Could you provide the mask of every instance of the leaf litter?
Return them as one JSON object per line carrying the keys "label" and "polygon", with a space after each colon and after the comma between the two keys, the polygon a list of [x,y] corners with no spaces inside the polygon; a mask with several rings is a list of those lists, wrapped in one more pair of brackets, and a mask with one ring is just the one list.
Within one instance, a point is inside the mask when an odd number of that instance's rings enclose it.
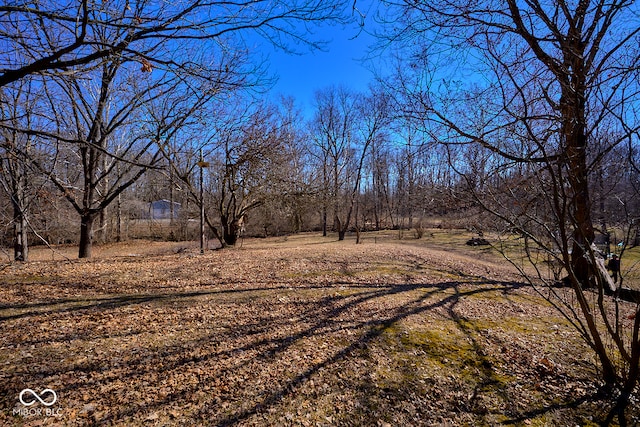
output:
{"label": "leaf litter", "polygon": [[[608,404],[597,399],[597,367],[590,352],[567,322],[503,263],[394,241],[359,244],[305,238],[250,240],[240,248],[199,254],[194,250],[129,257],[112,255],[91,261],[41,261],[7,268],[0,289],[0,425],[240,425],[244,426],[407,425],[519,425],[533,422],[550,425],[587,425],[605,414]],[[25,388],[55,390],[58,396],[53,416],[23,415],[18,397]]]}

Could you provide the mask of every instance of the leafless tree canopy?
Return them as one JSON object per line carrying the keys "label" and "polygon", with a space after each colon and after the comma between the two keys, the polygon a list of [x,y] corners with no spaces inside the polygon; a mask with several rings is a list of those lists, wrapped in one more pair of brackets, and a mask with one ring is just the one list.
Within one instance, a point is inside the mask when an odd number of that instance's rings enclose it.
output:
{"label": "leafless tree canopy", "polygon": [[115,55],[122,55],[137,59],[143,68],[162,66],[167,67],[199,67],[186,54],[175,46],[188,44],[208,42],[222,46],[237,32],[251,30],[282,48],[297,43],[314,44],[313,39],[298,30],[300,22],[308,25],[328,19],[343,19],[344,6],[339,2],[325,2],[314,0],[248,1],[232,2],[199,0],[158,2],[146,0],[134,3],[124,0],[101,2],[68,0],[70,1],[17,1],[0,7],[0,87],[34,73],[45,72],[74,73],[78,67],[97,63],[103,58]]}

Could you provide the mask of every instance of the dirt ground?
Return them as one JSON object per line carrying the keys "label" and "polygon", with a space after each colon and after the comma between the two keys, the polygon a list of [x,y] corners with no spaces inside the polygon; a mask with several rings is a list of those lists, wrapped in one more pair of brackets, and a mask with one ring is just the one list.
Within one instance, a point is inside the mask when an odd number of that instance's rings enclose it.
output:
{"label": "dirt ground", "polygon": [[[598,398],[597,366],[592,353],[569,323],[503,261],[481,248],[438,246],[435,236],[431,241],[397,240],[387,235],[367,235],[362,244],[307,234],[285,238],[246,239],[240,247],[200,254],[196,244],[137,241],[95,248],[93,260],[75,260],[75,248],[34,250],[29,264],[5,264],[0,277],[0,425],[267,426],[329,426],[596,425],[609,411],[609,403]],[[631,423],[640,421],[639,404],[635,399],[628,416]],[[636,306],[622,305],[630,313]]]}

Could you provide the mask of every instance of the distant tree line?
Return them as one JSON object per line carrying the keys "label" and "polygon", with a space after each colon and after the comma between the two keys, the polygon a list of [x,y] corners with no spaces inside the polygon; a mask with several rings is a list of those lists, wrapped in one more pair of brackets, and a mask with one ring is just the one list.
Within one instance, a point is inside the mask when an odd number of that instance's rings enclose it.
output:
{"label": "distant tree line", "polygon": [[[90,98],[69,105],[79,111],[60,115],[59,120],[78,133],[86,122],[98,129],[94,143],[85,145],[69,136],[64,140],[58,135],[8,125],[6,141],[16,141],[4,146],[3,198],[10,200],[15,193],[20,208],[3,210],[4,242],[27,248],[27,233],[36,244],[74,243],[86,248],[86,240],[104,242],[127,239],[126,223],[148,216],[149,202],[163,199],[180,206],[180,212],[170,219],[173,238],[195,238],[189,228],[198,217],[200,206],[200,154],[209,165],[203,170],[205,215],[208,235],[222,246],[233,246],[241,235],[266,236],[313,230],[336,234],[342,240],[347,232],[410,228],[443,222],[447,225],[480,227],[481,219],[462,220],[474,206],[460,190],[464,187],[437,146],[417,130],[410,130],[410,122],[394,115],[393,99],[379,86],[361,94],[340,86],[317,90],[314,116],[307,121],[291,97],[277,102],[259,101],[239,94],[220,102],[205,100],[191,105],[197,94],[188,92],[160,102],[144,97],[140,106],[121,103],[128,109],[139,108],[143,111],[134,115],[129,110],[109,111],[115,115],[107,120],[97,115],[84,116],[85,123],[67,123],[89,113]],[[50,99],[48,104],[37,107],[52,111],[61,107]],[[68,96],[80,100],[84,93],[76,86],[77,93]],[[28,114],[35,114],[36,106],[31,106]],[[103,103],[118,103],[113,97]],[[17,226],[18,219],[24,217],[24,224]]]}
{"label": "distant tree line", "polygon": [[[308,230],[334,231],[341,240],[347,231],[415,227],[436,221],[481,230],[499,229],[526,230],[529,225],[555,233],[557,217],[545,197],[564,188],[553,182],[566,176],[574,196],[567,208],[575,221],[585,221],[583,237],[574,236],[574,254],[584,250],[581,240],[593,241],[596,233],[637,243],[637,135],[633,80],[638,66],[632,59],[617,75],[618,86],[603,84],[604,69],[575,75],[573,39],[568,37],[566,50],[542,54],[528,38],[524,40],[534,54],[529,69],[510,65],[508,46],[496,42],[477,44],[496,65],[481,71],[499,76],[489,86],[441,78],[444,55],[410,53],[399,64],[398,73],[385,77],[367,93],[356,93],[345,87],[317,88],[313,117],[306,123],[292,98],[276,103],[258,100],[250,91],[267,83],[265,69],[253,62],[242,37],[247,27],[282,48],[292,40],[315,44],[307,35],[289,31],[296,22],[349,21],[357,10],[349,4],[308,1],[282,1],[283,14],[276,14],[268,2],[237,2],[234,10],[226,10],[225,2],[195,2],[158,9],[150,3],[111,2],[99,5],[88,2],[40,2],[37,8],[27,1],[0,8],[3,29],[1,121],[2,185],[7,201],[3,215],[5,242],[12,241],[15,259],[28,259],[28,236],[37,243],[77,242],[80,257],[90,256],[91,240],[105,241],[124,238],[120,227],[110,225],[139,215],[142,201],[180,198],[187,220],[199,209],[198,164],[200,152],[211,163],[205,172],[204,202],[209,232],[224,245],[234,245],[241,230],[267,235]],[[411,24],[441,25],[454,40],[466,40],[430,8],[408,7],[406,19],[391,23],[381,37],[392,37],[405,52],[402,42],[419,33]],[[551,173],[563,140],[553,135],[567,135],[555,124],[567,122],[562,114],[581,114],[578,142],[557,175]],[[585,80],[580,100],[568,102],[578,78]],[[546,65],[559,82],[556,91],[540,72]],[[482,18],[470,19],[463,28],[491,28]],[[506,34],[528,36],[518,19]],[[592,67],[600,59],[594,45],[587,58]],[[586,96],[598,100],[597,108],[587,109]],[[606,45],[616,54],[627,43]],[[601,38],[607,33],[592,27],[590,34]],[[476,45],[460,44],[459,51],[474,49]],[[69,224],[78,225],[79,232],[69,233]],[[533,96],[535,85],[542,85],[538,97]],[[531,217],[535,211],[549,218]],[[631,27],[628,40],[638,33]]]}
{"label": "distant tree line", "polygon": [[[35,92],[26,88],[12,92],[17,100],[5,105],[4,117],[11,117],[4,129],[2,181],[5,201],[3,215],[5,245],[14,242],[16,259],[26,259],[20,252],[27,250],[27,234],[36,244],[72,242],[86,247],[86,238],[103,242],[127,239],[123,224],[143,217],[150,201],[164,199],[181,205],[180,216],[173,219],[174,238],[195,238],[188,230],[190,221],[197,220],[200,204],[198,160],[201,153],[210,165],[204,169],[204,202],[208,234],[222,246],[234,245],[242,232],[256,237],[315,230],[335,234],[342,240],[347,232],[393,229],[408,230],[431,226],[462,227],[481,232],[532,226],[537,234],[554,222],[537,168],[525,163],[502,166],[498,154],[471,144],[443,145],[430,128],[427,132],[407,114],[384,85],[373,85],[368,93],[358,93],[342,86],[318,89],[312,117],[307,121],[291,97],[276,102],[260,101],[238,93],[223,101],[212,100],[203,89],[171,88],[172,98],[155,99],[145,96],[151,88],[144,89],[139,106],[116,99],[126,89],[122,87],[113,94],[104,86],[113,83],[99,73],[100,88],[85,92],[76,78],[68,86],[47,88],[62,91],[44,103],[30,102]],[[638,178],[624,146],[603,153],[589,177],[595,232],[617,242],[637,243]],[[53,113],[68,132],[66,137],[39,128],[29,129],[30,120],[44,122]],[[74,138],[93,127],[92,142],[85,145]],[[62,111],[64,95],[69,97],[70,112]],[[92,110],[91,100],[112,116]],[[631,159],[638,162],[636,146],[632,147]],[[21,114],[8,109],[9,104],[24,110]],[[130,73],[145,76],[143,70],[135,69]],[[131,79],[121,83],[131,90]],[[124,106],[116,111],[111,105]],[[88,88],[94,82],[87,77]]]}
{"label": "distant tree line", "polygon": [[228,2],[220,1],[155,2],[150,0],[95,2],[85,1],[35,1],[23,0],[0,6],[0,116],[3,185],[12,210],[4,213],[6,227],[11,230],[15,259],[28,259],[28,235],[35,234],[44,242],[52,228],[69,229],[65,218],[45,230],[35,214],[42,210],[42,218],[56,218],[46,212],[45,194],[65,199],[79,221],[79,257],[90,257],[94,233],[104,234],[107,214],[114,202],[121,199],[146,172],[167,167],[162,163],[175,154],[169,148],[178,138],[196,134],[203,145],[209,144],[212,130],[207,124],[209,115],[228,99],[246,96],[247,92],[263,86],[267,77],[264,66],[251,53],[247,38],[261,39],[284,50],[297,43],[312,47],[318,45],[305,30],[318,22],[346,22],[353,19],[348,2],[311,0],[251,1]]}

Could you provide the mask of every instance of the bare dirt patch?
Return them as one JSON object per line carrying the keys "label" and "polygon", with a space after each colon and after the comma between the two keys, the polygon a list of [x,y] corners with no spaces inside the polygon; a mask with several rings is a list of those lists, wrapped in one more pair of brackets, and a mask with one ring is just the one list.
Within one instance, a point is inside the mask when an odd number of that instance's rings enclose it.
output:
{"label": "bare dirt patch", "polygon": [[[428,425],[586,425],[605,415],[608,403],[597,400],[594,361],[574,330],[506,265],[483,258],[380,239],[367,239],[362,245],[307,235],[281,239],[248,240],[239,248],[200,254],[190,245],[155,246],[148,243],[113,247],[92,261],[40,261],[4,268],[0,286],[0,425],[360,425],[365,426]],[[49,407],[37,402],[27,408],[19,401],[20,392],[28,388],[40,394],[45,388],[55,391],[58,400]],[[640,417],[636,407],[629,416]]]}

